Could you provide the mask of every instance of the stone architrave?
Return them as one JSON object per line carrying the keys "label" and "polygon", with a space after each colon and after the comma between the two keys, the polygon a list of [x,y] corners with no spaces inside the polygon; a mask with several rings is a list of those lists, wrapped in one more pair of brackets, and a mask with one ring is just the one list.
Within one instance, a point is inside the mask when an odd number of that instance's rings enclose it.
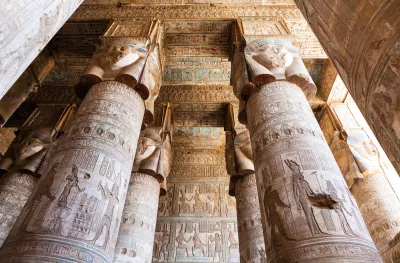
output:
{"label": "stone architrave", "polygon": [[[0,252],[0,258],[5,258],[7,262],[22,261],[28,257],[30,262],[57,261],[86,262],[112,262],[134,158],[145,109],[144,101],[150,92],[145,82],[145,62],[140,55],[152,52],[147,47],[157,44],[150,35],[140,36],[131,36],[130,30],[121,25],[123,32],[119,35],[115,33],[103,36],[103,45],[91,60],[76,90],[84,99],[81,105],[52,158],[51,167],[57,166],[58,168],[50,170],[41,181],[37,189],[22,212]],[[155,25],[149,34],[158,35],[160,28],[155,20]],[[40,248],[49,246],[53,248],[45,250]],[[119,25],[113,22],[109,28]],[[70,251],[65,253],[59,251]]]}
{"label": "stone architrave", "polygon": [[280,40],[261,39],[250,42],[244,50],[246,63],[250,73],[249,79],[253,82],[244,86],[240,93],[246,102],[247,116],[252,145],[258,190],[264,230],[264,235],[268,262],[336,262],[341,261],[364,262],[381,262],[378,252],[370,237],[359,211],[349,191],[344,190],[346,186],[345,182],[315,118],[305,95],[311,98],[315,90],[299,61],[294,59],[293,54],[294,49],[290,43]]}
{"label": "stone architrave", "polygon": [[396,262],[400,257],[395,255],[390,247],[390,243],[400,231],[400,201],[393,189],[395,187],[400,187],[400,185],[393,185],[393,182],[389,182],[387,176],[381,166],[379,151],[363,130],[353,130],[348,132],[347,143],[338,138],[331,143],[330,147],[352,194],[357,202],[364,220],[371,236],[385,262]]}
{"label": "stone architrave", "polygon": [[160,184],[164,183],[170,171],[171,163],[171,148],[168,136],[163,142],[159,133],[162,129],[152,128],[147,128],[142,132],[140,137],[127,197],[125,204],[121,225],[117,241],[116,250],[114,257],[114,262],[119,263],[152,263],[153,248],[160,192]]}
{"label": "stone architrave", "polygon": [[84,0],[73,0],[69,1],[57,0],[47,0],[27,1],[19,0],[5,3],[0,11],[0,30],[2,34],[0,38],[0,55],[1,59],[0,68],[0,97],[1,99],[20,76],[43,49],[61,27]]}
{"label": "stone architrave", "polygon": [[36,92],[39,87],[39,84],[34,75],[30,67],[18,78],[18,80],[14,84],[8,91],[0,101],[0,126],[2,127],[17,109],[28,97],[31,92]]}
{"label": "stone architrave", "polygon": [[333,3],[326,1],[294,0],[335,66],[339,74],[364,116],[398,173],[400,172],[400,70],[399,62],[400,54],[399,46],[400,42],[399,27],[400,29],[400,2],[379,0],[375,1],[340,0]]}

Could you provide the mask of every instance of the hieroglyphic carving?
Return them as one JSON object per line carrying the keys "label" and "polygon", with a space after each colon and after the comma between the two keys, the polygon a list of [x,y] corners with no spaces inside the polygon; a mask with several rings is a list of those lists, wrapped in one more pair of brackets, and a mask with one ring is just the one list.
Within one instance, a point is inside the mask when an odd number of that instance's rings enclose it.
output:
{"label": "hieroglyphic carving", "polygon": [[227,85],[203,85],[199,86],[193,85],[179,85],[175,86],[163,85],[159,96],[157,102],[221,102],[236,102],[237,100],[232,91],[231,87]]}
{"label": "hieroglyphic carving", "polygon": [[147,174],[137,173],[132,173],[121,222],[121,226],[119,231],[115,254],[114,258],[114,262],[146,262],[150,263],[152,259],[153,246],[155,233],[160,186],[159,182],[153,177]]}
{"label": "hieroglyphic carving", "polygon": [[[2,97],[27,67],[44,48],[48,42],[82,2],[83,0],[70,1],[66,3],[60,0],[54,1],[41,0],[33,2],[18,1],[4,5],[0,13],[2,20],[0,29],[3,33],[0,42],[2,53],[0,68],[2,72],[0,86],[0,98]],[[27,41],[20,40],[25,38]]]}
{"label": "hieroglyphic carving", "polygon": [[230,79],[230,62],[216,62],[210,61],[188,62],[172,62],[170,61],[166,63],[166,67],[163,77],[163,84],[169,85],[174,84],[189,84],[193,85],[198,84],[226,84]]}
{"label": "hieroglyphic carving", "polygon": [[191,219],[171,221],[164,219],[160,219],[157,223],[155,243],[153,253],[153,262],[239,262],[239,256],[237,226],[235,220],[229,219],[208,220],[207,219]]}
{"label": "hieroglyphic carving", "polygon": [[262,263],[266,262],[266,255],[260,209],[255,174],[251,174],[239,179],[235,182],[231,180],[234,185],[234,195],[236,199],[238,221],[239,243],[241,262],[249,262]]}
{"label": "hieroglyphic carving", "polygon": [[[0,169],[7,172],[1,176],[0,181],[0,219],[0,248],[31,194],[36,186],[38,177],[40,178],[47,166],[47,162],[56,146],[54,140],[67,124],[74,114],[74,107],[69,107],[61,106],[59,111],[56,105],[52,107],[52,112],[47,111],[46,107],[40,106],[18,132],[18,135],[0,163]],[[38,116],[47,117],[47,122],[43,122]]]}
{"label": "hieroglyphic carving", "polygon": [[304,19],[302,16],[300,11],[294,6],[281,6],[277,5],[267,6],[263,5],[257,6],[228,6],[218,5],[214,6],[206,5],[178,5],[174,6],[168,5],[158,5],[156,6],[146,5],[141,7],[129,6],[114,7],[112,6],[81,6],[70,19],[77,20],[86,20],[122,18],[131,18],[146,17],[178,19],[178,18],[190,19],[194,17],[199,18],[221,18],[254,17],[273,17],[275,16],[287,19]]}
{"label": "hieroglyphic carving", "polygon": [[[58,147],[46,176],[40,181],[37,190],[26,206],[6,241],[0,254],[9,261],[16,260],[20,257],[33,257],[38,254],[42,259],[62,257],[72,261],[84,260],[98,262],[111,262],[112,259],[130,175],[144,111],[143,99],[135,91],[123,84],[115,82],[101,82],[91,88],[70,126]],[[78,253],[58,253],[57,247],[72,251],[81,251]],[[46,246],[50,241],[54,249],[48,250],[43,250],[39,247]],[[14,242],[23,238],[24,242]]]}
{"label": "hieroglyphic carving", "polygon": [[336,138],[331,143],[331,148],[337,161],[348,186],[359,206],[367,227],[383,259],[388,262],[394,252],[389,244],[400,230],[399,215],[393,211],[400,209],[400,203],[397,189],[400,188],[400,180],[394,170],[389,161],[370,130],[357,107],[355,107],[354,102],[348,102],[344,104],[338,103],[331,104],[332,112],[337,116],[331,115],[331,122],[338,122],[338,131],[343,129],[345,134],[339,137],[340,131],[335,132]]}
{"label": "hieroglyphic carving", "polygon": [[[366,118],[396,169],[400,173],[400,147],[399,140],[400,136],[399,129],[400,118],[398,106],[399,102],[399,72],[398,59],[400,54],[398,49],[399,41],[399,36],[394,28],[398,28],[400,24],[400,19],[396,14],[400,9],[399,4],[394,2],[387,3],[383,1],[376,3],[363,3],[356,1],[342,1],[333,6],[323,2],[317,2],[306,0],[295,0],[298,6],[329,56],[347,88]],[[348,17],[344,21],[343,17]]]}
{"label": "hieroglyphic carving", "polygon": [[166,56],[169,57],[217,57],[228,58],[229,54],[229,46],[172,46],[170,45],[165,47]]}
{"label": "hieroglyphic carving", "polygon": [[[367,262],[380,262],[379,255],[365,227],[356,204],[349,192],[344,190],[344,180],[324,138],[321,131],[302,91],[299,87],[291,83],[280,81],[260,86],[260,91],[252,94],[248,100],[247,111],[249,118],[249,130],[251,135],[261,209],[264,222],[264,236],[266,244],[268,262],[300,262],[309,260],[325,258],[329,255],[332,259],[328,262],[335,262],[342,259],[352,259]],[[300,111],[295,109],[302,105],[309,109]],[[279,109],[267,106],[279,103]],[[286,104],[288,100],[298,107],[293,107]],[[306,246],[300,246],[302,240],[307,240]],[[347,246],[347,250],[337,249],[342,246]]]}

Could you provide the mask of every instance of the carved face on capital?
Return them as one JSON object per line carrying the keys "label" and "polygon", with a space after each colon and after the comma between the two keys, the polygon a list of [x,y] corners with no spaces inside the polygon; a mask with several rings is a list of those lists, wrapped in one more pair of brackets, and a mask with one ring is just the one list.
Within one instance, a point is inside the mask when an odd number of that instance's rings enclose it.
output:
{"label": "carved face on capital", "polygon": [[257,50],[252,56],[254,60],[263,66],[269,69],[276,68],[284,68],[289,66],[293,61],[293,56],[286,48],[281,45],[275,44],[265,44],[257,49]]}
{"label": "carved face on capital", "polygon": [[51,141],[51,133],[45,129],[39,130],[20,134],[17,139],[17,143],[14,146],[14,153],[16,158],[22,160],[30,157],[41,151],[49,146]]}
{"label": "carved face on capital", "polygon": [[103,49],[100,56],[99,57],[99,61],[102,67],[105,68],[122,68],[132,64],[137,61],[139,57],[139,53],[133,48],[127,45],[112,45],[114,46],[109,46]]}
{"label": "carved face on capital", "polygon": [[348,132],[348,143],[353,154],[362,171],[366,168],[371,166],[375,166],[379,165],[379,151],[364,131],[355,130]]}

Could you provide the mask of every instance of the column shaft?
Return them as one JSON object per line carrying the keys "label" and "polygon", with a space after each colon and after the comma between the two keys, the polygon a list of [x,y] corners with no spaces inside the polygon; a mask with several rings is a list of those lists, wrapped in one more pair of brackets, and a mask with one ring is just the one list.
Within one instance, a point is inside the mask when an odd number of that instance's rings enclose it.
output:
{"label": "column shaft", "polygon": [[345,182],[335,161],[303,92],[297,85],[283,81],[277,81],[261,86],[260,91],[253,93],[247,103],[247,113],[252,143],[260,205],[264,227],[264,236],[266,245],[268,262],[381,262],[379,255],[367,231],[353,198],[345,188]]}
{"label": "column shaft", "polygon": [[124,84],[111,81],[106,81],[93,86],[82,103],[74,119],[64,137],[57,148],[51,163],[49,172],[43,176],[35,193],[30,199],[22,212],[0,252],[0,257],[6,262],[112,262],[113,255],[124,204],[144,111],[144,104],[142,99],[136,91]]}
{"label": "column shaft", "polygon": [[0,180],[0,247],[2,246],[12,227],[33,191],[37,183],[37,178],[36,178],[29,174],[18,171],[13,172],[9,172],[2,176]]}
{"label": "column shaft", "polygon": [[399,64],[400,50],[400,36],[399,32],[400,24],[400,2],[384,0],[368,1],[342,0],[328,1],[294,0],[335,66],[353,99],[354,99],[398,173],[400,173],[400,110],[398,106],[400,102],[400,68]]}
{"label": "column shaft", "polygon": [[266,262],[266,256],[263,231],[262,226],[261,215],[258,195],[255,174],[251,174],[237,180],[235,184],[235,192],[237,212],[238,228],[239,239],[240,261],[242,263],[250,262],[257,263],[261,263]]}
{"label": "column shaft", "polygon": [[143,173],[132,173],[131,180],[128,188],[128,192],[123,213],[121,225],[119,232],[114,259],[114,263],[152,263],[152,258],[153,248],[157,215],[160,190],[160,184],[154,177]]}

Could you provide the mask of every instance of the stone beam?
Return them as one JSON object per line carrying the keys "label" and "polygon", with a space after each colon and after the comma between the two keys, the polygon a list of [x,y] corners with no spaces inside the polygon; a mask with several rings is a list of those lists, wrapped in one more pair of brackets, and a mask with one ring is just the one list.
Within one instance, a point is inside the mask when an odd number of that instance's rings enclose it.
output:
{"label": "stone beam", "polygon": [[84,0],[74,0],[70,1],[56,0],[37,0],[33,1],[21,0],[16,1],[9,1],[2,5],[0,12],[0,32],[2,32],[0,36],[0,99],[7,91],[41,51],[60,28],[82,2]]}

